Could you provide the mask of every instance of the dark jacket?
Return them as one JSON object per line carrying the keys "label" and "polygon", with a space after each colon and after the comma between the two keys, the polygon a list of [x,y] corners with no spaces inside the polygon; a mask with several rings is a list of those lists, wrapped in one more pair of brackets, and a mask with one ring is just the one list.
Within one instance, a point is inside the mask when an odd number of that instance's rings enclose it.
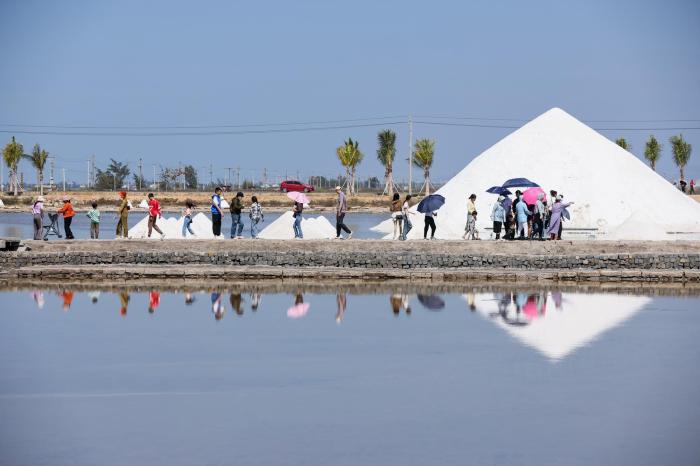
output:
{"label": "dark jacket", "polygon": [[241,214],[243,208],[243,204],[240,197],[235,197],[232,201],[232,202],[230,206],[230,212],[233,214]]}

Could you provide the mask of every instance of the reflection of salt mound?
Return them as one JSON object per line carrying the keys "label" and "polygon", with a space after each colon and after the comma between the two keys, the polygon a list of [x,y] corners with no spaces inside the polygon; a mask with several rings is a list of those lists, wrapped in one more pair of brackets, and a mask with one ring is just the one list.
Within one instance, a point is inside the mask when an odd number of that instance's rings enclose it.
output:
{"label": "reflection of salt mound", "polygon": [[4,203],[0,198],[0,207],[4,207]]}
{"label": "reflection of salt mound", "polygon": [[[527,346],[534,348],[550,359],[562,359],[581,347],[588,345],[605,332],[621,324],[638,312],[651,300],[647,297],[609,294],[560,294],[556,300],[553,293],[547,297],[547,301],[538,302],[539,308],[528,313],[531,296],[527,293],[515,293],[515,303],[510,301],[510,293],[503,295],[477,294],[475,301],[478,312]],[[521,313],[516,312],[516,303],[521,301]]]}
{"label": "reflection of salt mound", "polygon": [[222,209],[226,209],[230,208],[230,204],[224,199],[222,199],[221,202],[221,207]]}
{"label": "reflection of salt mound", "polygon": [[636,212],[631,215],[620,225],[608,234],[604,236],[604,239],[609,239],[614,240],[618,239],[635,240],[662,240],[668,238],[666,228],[656,223],[647,215],[641,212]]}
{"label": "reflection of salt mound", "polygon": [[[211,220],[204,213],[198,213],[193,217],[193,221],[191,227],[195,234],[194,238],[188,231],[186,238],[191,239],[213,239],[212,226]],[[173,217],[158,219],[157,224],[166,236],[166,239],[182,239],[182,228],[184,221],[184,217],[177,218]],[[148,215],[129,230],[129,237],[134,238],[147,238],[148,228]],[[152,234],[151,239],[160,239],[160,235],[155,230]]]}
{"label": "reflection of salt mound", "polygon": [[[631,229],[632,237],[625,236],[631,231],[623,228],[617,232],[619,240],[653,236],[658,239],[659,226],[667,232],[700,232],[700,204],[682,193],[632,154],[560,109],[554,107],[504,138],[478,156],[436,192],[447,199],[435,220],[438,238],[459,239],[463,233],[467,215],[467,198],[472,192],[477,195],[476,207],[478,212],[477,228],[491,227],[490,213],[497,196],[484,192],[491,186],[500,185],[509,178],[525,177],[540,184],[545,191],[555,189],[564,194],[564,200],[576,202],[570,207],[571,221],[565,222],[564,228],[603,228],[612,233],[629,218],[641,213],[648,215],[651,220],[640,226],[641,231]],[[408,238],[419,238],[423,229],[414,227]],[[414,225],[422,224],[422,214],[411,218]],[[387,232],[390,222],[378,225]],[[663,239],[674,239],[678,235],[665,235]]]}
{"label": "reflection of salt mound", "polygon": [[[303,217],[301,225],[304,239],[327,239],[335,237],[336,233],[335,227],[322,215],[317,217]],[[287,211],[258,234],[261,239],[294,239],[293,226],[294,220],[292,211]]]}
{"label": "reflection of salt mound", "polygon": [[139,204],[139,206],[137,207],[147,209],[149,208],[148,201],[145,199],[143,199]]}

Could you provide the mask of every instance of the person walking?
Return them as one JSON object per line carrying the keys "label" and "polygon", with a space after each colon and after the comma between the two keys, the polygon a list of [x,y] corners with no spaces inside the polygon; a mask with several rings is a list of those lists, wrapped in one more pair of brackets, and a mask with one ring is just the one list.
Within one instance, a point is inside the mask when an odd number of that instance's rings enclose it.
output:
{"label": "person walking", "polygon": [[562,215],[562,211],[574,203],[572,202],[564,204],[562,201],[563,196],[559,195],[558,194],[552,207],[551,212],[550,224],[547,232],[550,237],[550,240],[561,240],[561,229]]}
{"label": "person walking", "polygon": [[410,195],[406,195],[405,199],[402,205],[403,225],[403,233],[400,239],[407,240],[407,235],[413,227],[412,223],[410,220],[409,216],[415,214],[409,211],[410,207],[409,201],[411,200],[412,196]]}
{"label": "person walking", "polygon": [[518,195],[518,201],[516,205],[516,211],[517,231],[518,239],[525,239],[525,233],[527,228],[528,222],[528,216],[532,214],[524,200]]}
{"label": "person walking", "polygon": [[543,201],[545,196],[544,193],[539,193],[535,205],[534,209],[533,230],[533,238],[537,235],[539,240],[544,240],[544,220],[546,213],[546,209],[545,205]]}
{"label": "person walking", "polygon": [[469,197],[467,202],[468,218],[471,217],[473,212],[476,211],[475,200],[476,202],[477,197],[475,194],[471,194]]}
{"label": "person walking", "polygon": [[244,226],[241,215],[244,207],[242,200],[244,196],[243,192],[238,192],[235,197],[232,201],[230,206],[230,210],[232,222],[230,237],[232,239],[243,239],[242,233]]}
{"label": "person walking", "polygon": [[303,239],[303,233],[301,228],[303,208],[303,204],[299,202],[294,202],[293,212],[294,224],[293,222],[294,238],[297,239]]}
{"label": "person walking", "polygon": [[508,195],[505,195],[502,204],[505,213],[504,234],[504,240],[513,240],[515,233],[514,221],[512,205],[512,201]]}
{"label": "person walking", "polygon": [[148,193],[148,206],[149,210],[148,229],[148,238],[150,238],[153,230],[157,231],[161,236],[161,240],[165,239],[165,235],[162,231],[157,225],[157,219],[162,217],[162,213],[159,201],[155,197],[153,193]]}
{"label": "person walking", "polygon": [[474,210],[469,218],[467,223],[465,235],[463,237],[464,239],[479,240],[479,235],[476,226],[477,217],[478,211]]}
{"label": "person walking", "polygon": [[66,235],[66,239],[69,240],[75,239],[74,238],[71,228],[72,219],[76,215],[73,206],[72,206],[70,197],[64,195],[63,200],[64,204],[57,212],[63,215],[64,219],[64,230]]}
{"label": "person walking", "polygon": [[34,203],[32,208],[33,220],[33,227],[34,231],[33,238],[35,240],[43,240],[43,226],[44,204],[45,200],[44,200],[43,196],[39,196]]}
{"label": "person walking", "polygon": [[196,236],[194,232],[191,227],[194,208],[194,204],[191,200],[187,200],[185,208],[183,211],[183,216],[182,237],[185,238],[187,233],[188,231],[192,236]]}
{"label": "person walking", "polygon": [[393,238],[394,240],[402,238],[403,220],[402,208],[400,199],[400,195],[398,193],[394,193],[390,208],[391,216],[393,224]]}
{"label": "person walking", "polygon": [[98,209],[98,204],[94,200],[91,205],[92,209],[86,213],[90,221],[90,235],[91,239],[99,239],[100,212]]}
{"label": "person walking", "polygon": [[437,216],[437,212],[429,211],[424,213],[424,240],[427,240],[427,233],[429,228],[431,231],[431,235],[430,240],[434,240],[434,237],[436,229],[436,225],[434,219],[435,216]]}
{"label": "person walking", "polygon": [[257,226],[259,222],[264,221],[264,216],[262,208],[258,200],[257,196],[252,196],[252,203],[250,209],[249,218],[251,222],[251,237],[255,239],[258,235],[258,228]]}
{"label": "person walking", "polygon": [[689,192],[689,194],[694,195],[695,193],[695,180],[691,178],[689,186],[690,187]]}
{"label": "person walking", "polygon": [[121,199],[120,204],[118,210],[119,220],[117,224],[116,233],[116,239],[128,239],[128,216],[130,208],[127,198],[127,194],[124,190],[119,193]]}
{"label": "person walking", "polygon": [[223,213],[221,206],[221,196],[222,190],[220,187],[216,187],[214,193],[211,198],[212,232],[215,237],[221,237],[221,229]]}
{"label": "person walking", "polygon": [[506,221],[506,213],[505,209],[503,205],[504,198],[503,196],[499,196],[496,203],[495,202],[492,209],[491,218],[493,225],[493,231],[496,240],[500,240],[500,235],[502,228]]}
{"label": "person walking", "polygon": [[341,230],[347,232],[347,239],[352,239],[352,232],[344,223],[344,218],[347,212],[347,204],[346,197],[340,186],[336,186],[335,190],[338,196],[336,206],[336,239],[343,239],[341,235]]}

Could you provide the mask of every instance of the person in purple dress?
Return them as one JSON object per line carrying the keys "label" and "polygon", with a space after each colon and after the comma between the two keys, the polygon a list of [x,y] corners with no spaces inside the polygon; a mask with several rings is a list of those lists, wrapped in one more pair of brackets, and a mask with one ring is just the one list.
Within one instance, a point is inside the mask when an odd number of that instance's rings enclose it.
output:
{"label": "person in purple dress", "polygon": [[562,196],[558,194],[551,209],[551,214],[549,226],[547,232],[550,237],[550,240],[561,239],[560,232],[560,228],[562,220],[562,212],[568,207],[573,204],[573,202],[565,203],[567,204],[562,203]]}

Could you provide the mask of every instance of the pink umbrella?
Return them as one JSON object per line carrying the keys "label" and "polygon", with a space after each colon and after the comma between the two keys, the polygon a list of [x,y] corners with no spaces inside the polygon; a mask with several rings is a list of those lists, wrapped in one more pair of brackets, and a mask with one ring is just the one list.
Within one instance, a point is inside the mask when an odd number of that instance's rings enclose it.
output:
{"label": "pink umbrella", "polygon": [[294,319],[304,317],[308,312],[310,305],[309,303],[301,303],[295,305],[291,307],[287,310],[287,317]]}
{"label": "pink umbrella", "polygon": [[304,204],[309,204],[310,202],[309,198],[303,193],[297,191],[287,192],[287,197],[293,200],[293,201],[298,202]]}
{"label": "pink umbrella", "polygon": [[542,188],[538,187],[532,187],[522,192],[522,197],[526,204],[530,205],[534,205],[536,203],[538,195],[541,194],[545,195],[544,199],[546,199],[546,195]]}
{"label": "pink umbrella", "polygon": [[523,308],[523,312],[528,318],[532,319],[536,319],[538,316],[537,304],[536,304],[534,296],[530,296],[527,301]]}

